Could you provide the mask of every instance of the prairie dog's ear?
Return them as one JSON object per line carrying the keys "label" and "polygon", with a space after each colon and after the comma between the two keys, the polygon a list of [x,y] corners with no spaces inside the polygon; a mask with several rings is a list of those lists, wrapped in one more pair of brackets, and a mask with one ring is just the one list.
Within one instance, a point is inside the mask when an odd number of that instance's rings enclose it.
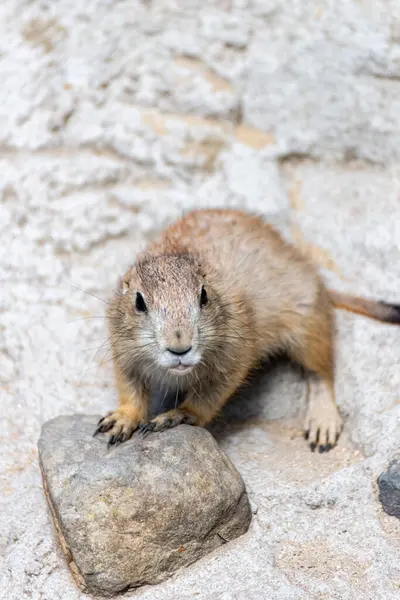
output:
{"label": "prairie dog's ear", "polygon": [[125,295],[127,291],[128,288],[129,290],[129,285],[126,280],[126,276],[124,275],[125,276],[120,276],[118,279],[116,290],[116,292],[122,294],[120,295]]}
{"label": "prairie dog's ear", "polygon": [[122,277],[124,278],[121,278],[121,291],[124,296],[128,291],[130,286],[129,285],[129,279],[128,281],[126,277]]}
{"label": "prairie dog's ear", "polygon": [[122,295],[126,294],[130,288],[132,273],[133,269],[131,269],[121,277],[120,276],[118,288]]}

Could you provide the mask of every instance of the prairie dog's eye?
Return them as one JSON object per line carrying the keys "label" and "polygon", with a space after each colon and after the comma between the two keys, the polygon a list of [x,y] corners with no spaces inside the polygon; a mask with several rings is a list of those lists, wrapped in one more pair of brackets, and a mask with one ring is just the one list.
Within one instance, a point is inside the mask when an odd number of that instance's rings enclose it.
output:
{"label": "prairie dog's eye", "polygon": [[208,300],[208,298],[206,290],[204,286],[203,286],[201,291],[200,302],[200,306],[202,307],[207,304]]}
{"label": "prairie dog's eye", "polygon": [[136,310],[140,312],[147,312],[147,307],[144,299],[142,294],[139,292],[137,292],[136,296],[135,307],[136,305]]}

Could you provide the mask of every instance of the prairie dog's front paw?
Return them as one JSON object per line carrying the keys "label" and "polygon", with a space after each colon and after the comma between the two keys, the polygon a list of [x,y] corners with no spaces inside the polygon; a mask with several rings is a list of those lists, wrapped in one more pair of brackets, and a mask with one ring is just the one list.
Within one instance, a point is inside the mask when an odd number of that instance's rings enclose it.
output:
{"label": "prairie dog's front paw", "polygon": [[137,428],[142,420],[139,415],[137,410],[133,407],[122,407],[114,411],[110,412],[98,422],[98,426],[93,435],[94,437],[99,433],[108,433],[109,437],[107,446],[117,445],[129,439]]}
{"label": "prairie dog's front paw", "polygon": [[145,436],[152,432],[158,432],[175,427],[180,424],[187,424],[192,425],[196,424],[196,417],[185,411],[179,409],[175,409],[159,415],[147,423],[140,426],[140,433]]}

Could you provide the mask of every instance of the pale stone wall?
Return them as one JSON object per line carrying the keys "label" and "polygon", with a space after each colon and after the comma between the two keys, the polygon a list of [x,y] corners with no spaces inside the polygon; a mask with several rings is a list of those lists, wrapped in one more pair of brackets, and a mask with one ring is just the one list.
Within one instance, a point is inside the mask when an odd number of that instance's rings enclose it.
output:
{"label": "pale stone wall", "polygon": [[[335,286],[400,302],[399,148],[400,144],[400,2],[393,0],[249,0],[43,1],[3,0],[0,7],[0,381],[2,416],[1,490],[5,500],[0,512],[1,597],[6,599],[83,600],[72,582],[55,541],[42,492],[35,445],[42,422],[63,412],[103,413],[115,402],[107,343],[94,359],[96,349],[106,340],[103,303],[75,288],[106,298],[118,274],[159,228],[192,206],[239,206],[262,213],[313,257],[330,283]],[[298,372],[289,367],[273,371],[262,383],[245,429],[227,427],[221,442],[244,477],[257,511],[249,534],[228,551],[220,550],[156,590],[139,591],[134,597],[192,598],[303,599],[395,599],[399,583],[398,524],[381,514],[374,482],[399,444],[399,330],[341,313],[338,317],[337,399],[347,423],[341,446],[328,456],[311,456],[299,434],[306,387]]]}

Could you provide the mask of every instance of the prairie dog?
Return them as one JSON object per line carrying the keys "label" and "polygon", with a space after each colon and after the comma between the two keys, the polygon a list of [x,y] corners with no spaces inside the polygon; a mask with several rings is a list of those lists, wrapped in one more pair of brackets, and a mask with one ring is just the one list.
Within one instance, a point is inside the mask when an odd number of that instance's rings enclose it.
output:
{"label": "prairie dog", "polygon": [[[387,322],[400,322],[400,307],[328,291],[314,266],[260,217],[235,210],[197,210],[188,214],[165,230],[161,237],[142,254],[120,280],[108,312],[109,324],[120,407],[100,420],[95,433],[109,432],[108,446],[127,440],[138,427],[144,432],[159,431],[184,423],[204,426],[210,422],[261,361],[272,354],[282,350],[310,372],[309,399],[304,429],[312,450],[328,451],[335,445],[342,429],[342,419],[336,406],[334,394],[334,353],[333,304]],[[155,385],[185,393],[181,406],[152,418],[149,412],[149,393]]]}

